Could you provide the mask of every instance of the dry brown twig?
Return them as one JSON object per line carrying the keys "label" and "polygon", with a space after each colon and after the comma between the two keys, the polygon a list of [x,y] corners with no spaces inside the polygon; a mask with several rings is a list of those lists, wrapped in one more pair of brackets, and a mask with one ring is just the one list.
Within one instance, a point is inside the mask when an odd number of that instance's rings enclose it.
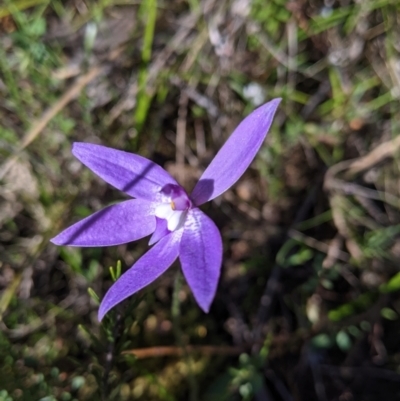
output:
{"label": "dry brown twig", "polygon": [[187,119],[188,99],[187,95],[183,92],[181,94],[179,104],[178,119],[177,123],[176,146],[176,155],[177,171],[180,175],[179,180],[180,182],[184,183],[185,176],[184,178],[185,151],[186,133]]}
{"label": "dry brown twig", "polygon": [[343,176],[346,181],[353,179],[355,176],[379,164],[388,158],[393,156],[400,148],[400,135],[392,140],[382,143],[366,155],[355,159],[342,161],[329,168],[325,176],[324,186],[326,190],[337,189],[339,184],[344,184],[345,182],[337,177],[340,173],[344,173]]}
{"label": "dry brown twig", "polygon": [[343,204],[343,194],[353,194],[359,201],[363,198],[381,200],[396,208],[400,208],[400,200],[394,195],[363,187],[350,181],[356,177],[357,175],[374,167],[381,163],[386,159],[393,156],[400,149],[400,135],[392,140],[382,143],[366,155],[352,160],[342,161],[329,168],[325,176],[324,185],[325,189],[331,194],[330,201],[334,222],[341,236],[345,238],[346,246],[354,259],[359,260],[362,258],[362,253],[357,243],[353,238],[352,232],[348,226],[345,214],[346,207]]}
{"label": "dry brown twig", "polygon": [[330,242],[328,245],[328,250],[327,248],[326,256],[322,264],[324,268],[328,269],[334,266],[334,265],[338,259],[338,255],[342,252],[341,250],[343,243],[343,237],[339,234],[337,234]]}
{"label": "dry brown twig", "polygon": [[182,356],[185,351],[191,353],[197,353],[208,356],[215,355],[239,355],[246,350],[242,347],[216,346],[193,346],[189,345],[185,347],[185,350],[180,347],[174,346],[162,346],[145,348],[141,348],[130,350],[123,351],[123,354],[129,354],[134,355],[137,359],[142,359],[158,357],[175,356]]}
{"label": "dry brown twig", "polygon": [[368,154],[352,161],[348,167],[348,171],[344,177],[348,179],[353,177],[360,173],[369,169],[375,166],[390,157],[393,157],[395,153],[399,151],[400,147],[400,136],[399,136],[391,140],[383,143],[378,146]]}
{"label": "dry brown twig", "polygon": [[[382,200],[398,209],[400,206],[399,199],[395,196],[387,193],[383,194],[378,191],[365,188],[360,185],[348,181],[355,178],[359,174],[379,164],[388,158],[393,156],[400,149],[400,136],[383,143],[366,155],[359,158],[340,162],[329,168],[325,176],[324,185],[325,189],[329,191],[338,191],[365,197],[371,199]],[[339,178],[340,173],[343,178]]]}
{"label": "dry brown twig", "polygon": [[174,85],[178,87],[193,101],[199,106],[207,110],[208,114],[212,117],[217,117],[223,115],[219,109],[212,100],[208,97],[200,93],[193,87],[185,84],[186,83],[176,76],[170,79],[170,82]]}
{"label": "dry brown twig", "polygon": [[[293,239],[300,242],[305,244],[310,247],[328,255],[330,251],[330,245],[327,244],[321,241],[316,240],[316,239],[306,235],[294,229],[290,229],[288,235]],[[339,249],[335,249],[335,258],[344,262],[348,262],[350,258],[348,253],[344,252]]]}
{"label": "dry brown twig", "polygon": [[[167,45],[155,58],[150,66],[145,85],[147,93],[153,93],[154,89],[154,83],[160,72],[177,49],[181,48],[184,41],[191,31],[196,25],[200,16],[199,12],[183,16],[177,23],[180,27],[177,32]],[[136,104],[136,97],[140,89],[137,79],[134,79],[126,91],[124,96],[122,98],[110,111],[106,124],[109,125],[125,111],[134,108]]]}
{"label": "dry brown twig", "polygon": [[72,86],[60,97],[58,101],[47,110],[43,114],[39,119],[34,122],[32,126],[24,136],[20,144],[13,155],[12,155],[4,161],[0,167],[0,180],[4,177],[23,151],[35,140],[53,118],[62,110],[74,99],[79,96],[83,88],[104,71],[104,67],[100,66],[94,66],[85,74],[76,80]]}

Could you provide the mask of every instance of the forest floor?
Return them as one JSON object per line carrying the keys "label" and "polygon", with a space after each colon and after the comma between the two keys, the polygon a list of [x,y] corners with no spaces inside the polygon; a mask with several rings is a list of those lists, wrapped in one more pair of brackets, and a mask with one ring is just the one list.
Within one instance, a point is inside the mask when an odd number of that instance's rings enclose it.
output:
{"label": "forest floor", "polygon": [[[335,401],[400,400],[400,0],[143,0],[2,0],[0,8],[0,401],[104,400],[189,401]],[[48,240],[74,222],[126,196],[101,180],[70,154],[74,141],[91,142],[139,154],[163,166],[189,190],[238,123],[259,105],[278,96],[283,99],[266,140],[253,163],[236,185],[203,208],[221,230],[224,247],[222,274],[209,315],[201,312],[185,282],[177,289],[178,264],[145,289],[113,310],[100,325],[97,318],[98,299],[103,297],[119,267],[124,273],[148,248],[148,239],[116,247],[98,248],[57,247]]]}

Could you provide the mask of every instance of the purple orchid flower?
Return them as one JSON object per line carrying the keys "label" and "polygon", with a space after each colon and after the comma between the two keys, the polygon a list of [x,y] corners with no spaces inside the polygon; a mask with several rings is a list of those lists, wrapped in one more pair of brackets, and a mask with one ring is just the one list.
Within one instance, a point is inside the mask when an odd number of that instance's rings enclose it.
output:
{"label": "purple orchid flower", "polygon": [[265,139],[281,99],[274,99],[254,111],[242,121],[212,161],[201,177],[189,197],[185,191],[163,168],[141,156],[89,143],[74,143],[72,153],[84,164],[108,183],[135,198],[105,208],[78,222],[65,230],[51,240],[54,244],[85,247],[110,246],[127,243],[152,234],[148,245],[155,245],[113,284],[103,299],[98,312],[99,320],[113,307],[151,283],[166,271],[179,256],[183,272],[198,304],[204,312],[208,312],[216,292],[222,261],[222,240],[218,229],[211,219],[199,209],[200,205],[219,196],[234,184],[249,166]]}

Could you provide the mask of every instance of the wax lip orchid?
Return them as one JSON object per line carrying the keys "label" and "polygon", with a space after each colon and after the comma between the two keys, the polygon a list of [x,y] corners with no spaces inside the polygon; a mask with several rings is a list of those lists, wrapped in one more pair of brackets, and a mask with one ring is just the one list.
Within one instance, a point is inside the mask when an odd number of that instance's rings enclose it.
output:
{"label": "wax lip orchid", "polygon": [[141,156],[89,143],[74,143],[72,153],[84,164],[109,184],[135,198],[105,208],[78,222],[65,230],[51,240],[54,244],[84,247],[113,246],[133,241],[151,235],[149,243],[153,247],[146,253],[112,285],[101,302],[98,315],[100,321],[109,310],[155,280],[168,269],[179,256],[183,273],[198,304],[204,312],[208,312],[216,291],[222,262],[222,241],[219,231],[213,221],[200,210],[199,206],[219,196],[235,183],[249,166],[265,139],[281,99],[274,99],[255,110],[241,122],[205,170],[189,197],[185,191],[162,167]]}

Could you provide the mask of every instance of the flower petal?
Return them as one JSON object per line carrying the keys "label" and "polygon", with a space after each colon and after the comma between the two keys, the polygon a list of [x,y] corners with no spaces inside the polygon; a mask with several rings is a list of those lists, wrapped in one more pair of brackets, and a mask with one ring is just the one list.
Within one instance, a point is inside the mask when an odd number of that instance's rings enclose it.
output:
{"label": "flower petal", "polygon": [[184,227],[182,238],[180,245],[180,259],[184,275],[189,286],[190,287],[197,302],[204,312],[208,312],[216,291],[219,278],[222,260],[222,240],[218,229],[212,220],[197,208],[189,210]]}
{"label": "flower petal", "polygon": [[198,206],[218,196],[224,192],[238,180],[251,163],[262,144],[269,130],[276,110],[281,100],[282,99],[274,99],[255,110],[241,122],[211,162],[200,178],[191,195],[191,199]]}
{"label": "flower petal", "polygon": [[98,315],[100,321],[109,310],[127,298],[151,283],[155,280],[171,266],[178,256],[179,250],[179,244],[183,230],[178,230],[164,237],[145,254],[128,270],[112,285],[101,302]]}
{"label": "flower petal", "polygon": [[159,193],[162,188],[169,184],[178,185],[174,179],[160,166],[141,156],[95,144],[85,143],[74,143],[72,153],[84,164],[104,180],[118,189],[134,197],[141,199],[158,200],[160,196]]}
{"label": "flower petal", "polygon": [[133,199],[107,207],[76,223],[59,234],[50,241],[57,245],[65,245],[86,247],[107,246],[117,245],[127,243],[144,237],[151,234],[155,230],[156,224],[156,220],[154,215],[155,205],[145,200]]}
{"label": "flower petal", "polygon": [[156,228],[151,237],[149,241],[149,246],[153,245],[170,232],[167,227],[167,220],[156,217]]}

